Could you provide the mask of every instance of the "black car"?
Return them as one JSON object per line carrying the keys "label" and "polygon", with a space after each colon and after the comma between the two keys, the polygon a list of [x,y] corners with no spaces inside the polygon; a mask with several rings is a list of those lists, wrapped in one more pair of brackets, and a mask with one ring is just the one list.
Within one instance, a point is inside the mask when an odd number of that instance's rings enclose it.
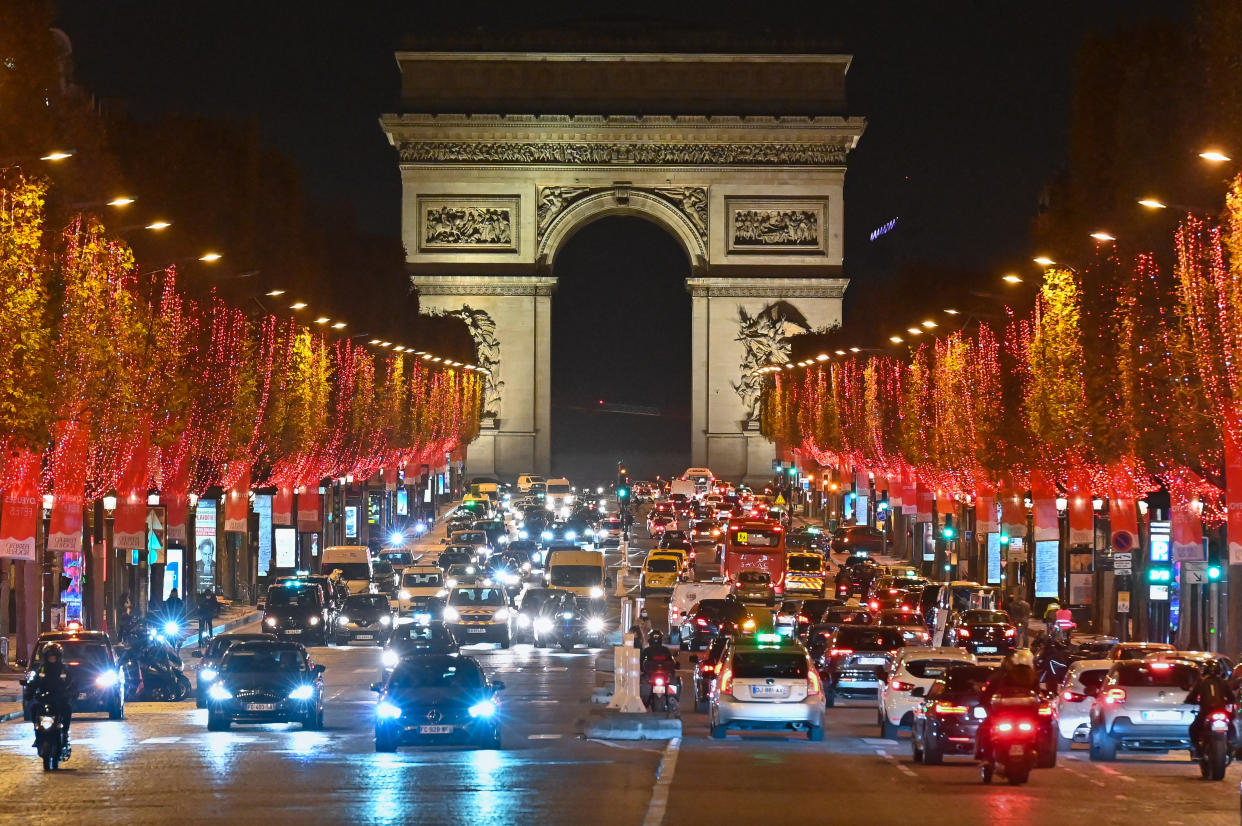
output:
{"label": "black car", "polygon": [[693,668],[693,680],[695,711],[699,713],[708,713],[711,694],[719,675],[720,668],[732,639],[723,635],[715,638],[710,644],[704,657],[700,658],[696,655],[691,655],[690,662]]}
{"label": "black car", "polygon": [[332,632],[329,627],[333,612],[324,602],[321,588],[317,584],[294,581],[289,581],[281,584],[270,586],[265,599],[263,625],[264,630],[279,637],[293,636],[326,645]]}
{"label": "black car", "polygon": [[279,639],[273,634],[250,632],[230,632],[215,635],[209,642],[205,651],[194,651],[191,656],[201,660],[197,670],[196,693],[196,708],[207,708],[207,690],[218,676],[220,663],[224,654],[231,645],[238,642],[259,641],[265,640],[272,641]]}
{"label": "black car", "polygon": [[[932,765],[941,765],[946,754],[973,755],[979,727],[988,714],[982,703],[982,691],[994,672],[990,668],[973,665],[963,665],[952,668],[927,689],[924,701],[915,709],[912,721],[911,742],[914,761]],[[916,697],[922,688],[916,688],[914,692]]]}
{"label": "black car", "polygon": [[356,594],[347,598],[337,619],[333,640],[338,645],[346,645],[355,641],[373,642],[382,646],[386,644],[392,631],[394,619],[388,598],[382,594]]}
{"label": "black car", "polygon": [[348,595],[348,586],[325,575],[298,574],[293,576],[279,577],[274,584],[279,585],[290,584],[314,584],[320,588],[325,602],[333,613],[337,611],[344,600]]}
{"label": "black car", "polygon": [[[47,632],[40,635],[34,649],[31,662],[39,662],[44,647],[53,642],[60,644],[63,650],[63,662],[76,687],[77,694],[73,701],[73,712],[106,712],[111,720],[123,719],[125,688],[124,676],[108,636],[101,631],[73,631]],[[33,700],[23,703],[24,720],[31,720]],[[28,674],[27,679],[34,675]]]}
{"label": "black car", "polygon": [[708,646],[721,636],[734,636],[742,623],[749,615],[746,609],[739,601],[724,599],[706,599],[701,601],[685,614],[680,633],[681,644],[688,651],[692,652]]}
{"label": "black car", "polygon": [[501,731],[496,693],[505,687],[501,681],[488,681],[477,660],[471,657],[432,655],[402,660],[383,684],[373,684],[371,688],[381,694],[376,707],[375,742],[376,752],[392,752],[402,745],[427,742],[456,742],[497,749],[501,747]]}
{"label": "black car", "polygon": [[298,722],[304,729],[317,730],[323,726],[323,666],[312,663],[306,650],[300,643],[279,640],[240,642],[229,647],[221,661],[217,678],[208,690],[208,714],[207,727],[209,731],[226,731],[232,723]]}
{"label": "black car", "polygon": [[394,629],[387,645],[381,656],[381,677],[386,678],[400,661],[413,656],[458,654],[458,644],[451,630],[440,620],[424,623],[405,623]]}
{"label": "black car", "polygon": [[956,613],[947,623],[945,635],[946,645],[960,647],[978,656],[991,657],[1003,657],[1015,651],[1016,637],[1016,627],[1006,612],[1001,611],[972,609]]}
{"label": "black car", "polygon": [[488,542],[493,548],[500,549],[504,544],[508,542],[508,534],[505,522],[501,519],[483,520],[475,521],[470,527],[476,530],[482,530],[487,536]]}
{"label": "black car", "polygon": [[887,678],[896,650],[904,646],[904,641],[898,628],[856,624],[848,624],[841,627],[830,637],[818,663],[824,686],[826,704],[832,708],[838,695],[847,697],[876,695],[881,684]]}
{"label": "black car", "polygon": [[452,565],[469,564],[473,564],[475,561],[474,549],[466,546],[449,546],[449,548],[439,554],[436,564],[442,571],[447,571]]}
{"label": "black car", "polygon": [[[536,620],[540,618],[542,606],[550,600],[559,599],[561,594],[568,593],[562,589],[548,588],[529,588],[522,592],[516,603],[517,616],[516,620],[517,636],[521,639],[533,641],[536,627]],[[551,624],[544,626],[545,631],[551,631]]]}

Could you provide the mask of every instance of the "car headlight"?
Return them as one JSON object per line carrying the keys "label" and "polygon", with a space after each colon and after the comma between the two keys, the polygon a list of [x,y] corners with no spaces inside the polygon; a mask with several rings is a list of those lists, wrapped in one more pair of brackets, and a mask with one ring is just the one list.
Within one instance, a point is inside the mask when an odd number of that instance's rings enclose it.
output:
{"label": "car headlight", "polygon": [[[445,580],[449,588],[456,587],[457,583],[457,578],[449,578]],[[440,594],[443,595],[443,592]]]}
{"label": "car headlight", "polygon": [[543,617],[534,619],[533,624],[534,629],[538,632],[545,633],[551,630],[553,626],[553,624],[550,619]]}
{"label": "car headlight", "polygon": [[339,625],[345,625],[350,622],[350,618],[345,615],[340,615],[337,620]]}
{"label": "car headlight", "polygon": [[381,719],[387,719],[394,720],[402,716],[402,711],[400,707],[388,701],[385,700],[378,703],[376,711],[377,717]]}
{"label": "car headlight", "polygon": [[436,595],[439,598],[445,598],[448,594],[448,589],[440,589]]}
{"label": "car headlight", "polygon": [[553,532],[544,530],[541,534],[541,538],[545,540],[551,540],[553,537]]}
{"label": "car headlight", "polygon": [[519,530],[519,538],[522,540],[527,540],[529,537],[527,530]]}
{"label": "car headlight", "polygon": [[569,611],[561,612],[561,617],[564,619],[572,619],[574,616],[573,612]]}
{"label": "car headlight", "polygon": [[449,622],[455,622],[460,619],[460,615],[458,611],[451,606],[444,607],[443,616],[444,621]]}
{"label": "car headlight", "polygon": [[314,626],[320,623],[320,619],[318,616],[313,616],[309,618],[309,625]]}
{"label": "car headlight", "polygon": [[568,531],[565,535],[566,540],[571,541],[575,541],[577,537],[577,532],[573,531]]}
{"label": "car headlight", "polygon": [[119,682],[120,677],[117,671],[113,670],[107,670],[102,673],[96,678],[95,683],[97,686],[105,688],[114,686]]}
{"label": "car headlight", "polygon": [[472,717],[481,718],[491,718],[496,712],[497,708],[495,702],[489,699],[481,701],[469,707],[469,713]]}
{"label": "car headlight", "polygon": [[502,607],[494,613],[492,618],[494,622],[507,622],[510,616],[510,612],[508,608]]}
{"label": "car headlight", "polygon": [[517,623],[519,627],[523,628],[527,627],[531,625],[531,621],[529,617],[523,614],[519,613],[517,617]]}
{"label": "car headlight", "polygon": [[217,683],[211,686],[208,693],[209,698],[218,701],[225,701],[233,698],[233,695],[223,684]]}
{"label": "car headlight", "polygon": [[215,680],[218,675],[217,669],[210,667],[204,667],[199,670],[198,674],[200,681],[210,682]]}
{"label": "car headlight", "polygon": [[382,665],[386,668],[395,668],[401,659],[395,650],[387,649],[382,652],[381,659]]}
{"label": "car headlight", "polygon": [[429,624],[431,621],[431,614],[427,612],[418,612],[413,615],[413,619],[416,624]]}
{"label": "car headlight", "polygon": [[293,700],[308,700],[312,698],[314,694],[314,686],[309,684],[304,684],[296,688],[289,693],[289,698]]}
{"label": "car headlight", "polygon": [[605,625],[604,620],[599,617],[592,617],[587,620],[586,627],[589,633],[600,633],[604,631]]}
{"label": "car headlight", "polygon": [[399,600],[403,600],[407,601],[410,600],[411,596],[410,592],[403,589],[399,591],[398,596]]}
{"label": "car headlight", "polygon": [[381,625],[386,626],[390,626],[392,623],[392,616],[388,615],[381,616],[379,621]]}
{"label": "car headlight", "polygon": [[591,598],[602,598],[604,595],[604,591],[600,586],[595,586],[590,589],[589,594]]}
{"label": "car headlight", "polygon": [[277,624],[277,619],[274,617],[267,617],[264,621],[267,626],[271,627],[275,627]]}
{"label": "car headlight", "polygon": [[177,636],[180,632],[180,625],[174,621],[165,622],[164,629],[164,633],[169,636]]}

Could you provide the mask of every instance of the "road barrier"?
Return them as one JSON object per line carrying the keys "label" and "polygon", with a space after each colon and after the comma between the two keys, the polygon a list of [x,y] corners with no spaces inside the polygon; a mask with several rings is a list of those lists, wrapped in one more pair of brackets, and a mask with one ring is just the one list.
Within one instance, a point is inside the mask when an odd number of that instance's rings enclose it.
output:
{"label": "road barrier", "polygon": [[627,633],[623,638],[623,645],[614,647],[614,688],[612,698],[607,707],[626,713],[645,713],[646,709],[640,695],[640,651],[633,646],[633,636]]}

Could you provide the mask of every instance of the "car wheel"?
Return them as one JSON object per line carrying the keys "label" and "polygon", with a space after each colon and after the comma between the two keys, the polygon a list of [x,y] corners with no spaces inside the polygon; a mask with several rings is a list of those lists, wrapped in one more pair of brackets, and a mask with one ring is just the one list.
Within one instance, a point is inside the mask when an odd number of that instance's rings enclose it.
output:
{"label": "car wheel", "polygon": [[728,729],[724,724],[713,724],[710,728],[710,735],[713,739],[722,740],[726,738]]}
{"label": "car wheel", "polygon": [[1044,769],[1055,768],[1057,760],[1057,746],[1059,738],[1056,733],[1049,733],[1048,737],[1043,738],[1041,742],[1037,744],[1037,752],[1036,767]]}
{"label": "car wheel", "polygon": [[118,702],[117,704],[109,708],[108,714],[110,720],[120,720],[124,719],[124,707],[123,702]]}
{"label": "car wheel", "polygon": [[507,634],[500,642],[500,649],[509,649],[511,645],[511,639]]}
{"label": "car wheel", "polygon": [[395,738],[383,733],[377,730],[375,740],[375,749],[377,753],[391,753],[397,751],[397,742]]}
{"label": "car wheel", "polygon": [[810,725],[807,730],[807,740],[814,742],[820,742],[824,740],[824,732],[822,726]]}
{"label": "car wheel", "polygon": [[308,711],[302,722],[302,729],[308,731],[319,731],[322,727],[322,712],[313,708]]}
{"label": "car wheel", "polygon": [[892,723],[885,719],[881,722],[881,738],[886,739],[895,740],[899,739],[900,726]]}
{"label": "car wheel", "polygon": [[937,742],[933,741],[929,741],[924,744],[923,755],[923,763],[926,765],[939,765],[943,764],[943,750]]}
{"label": "car wheel", "polygon": [[1116,759],[1117,744],[1113,738],[1101,729],[1093,726],[1091,730],[1089,757],[1092,762],[1109,762]]}
{"label": "car wheel", "polygon": [[211,712],[208,713],[207,727],[208,731],[216,732],[229,731],[231,724],[229,718],[223,715]]}
{"label": "car wheel", "polygon": [[911,745],[912,751],[912,761],[916,763],[923,763],[923,751],[921,747],[921,739],[912,731]]}

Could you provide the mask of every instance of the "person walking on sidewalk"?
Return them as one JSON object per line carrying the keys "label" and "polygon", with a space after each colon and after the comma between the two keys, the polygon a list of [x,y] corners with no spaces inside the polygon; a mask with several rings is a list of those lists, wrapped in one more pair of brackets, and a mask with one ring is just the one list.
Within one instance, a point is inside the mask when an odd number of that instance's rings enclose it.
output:
{"label": "person walking on sidewalk", "polygon": [[199,628],[198,634],[199,636],[198,643],[201,649],[205,635],[208,640],[213,639],[212,623],[218,612],[219,603],[211,586],[203,591],[198,600],[197,613]]}
{"label": "person walking on sidewalk", "polygon": [[1029,648],[1029,622],[1031,614],[1031,606],[1019,593],[1015,592],[1014,597],[1007,606],[1008,613],[1014,622],[1017,630],[1016,643],[1017,648]]}

